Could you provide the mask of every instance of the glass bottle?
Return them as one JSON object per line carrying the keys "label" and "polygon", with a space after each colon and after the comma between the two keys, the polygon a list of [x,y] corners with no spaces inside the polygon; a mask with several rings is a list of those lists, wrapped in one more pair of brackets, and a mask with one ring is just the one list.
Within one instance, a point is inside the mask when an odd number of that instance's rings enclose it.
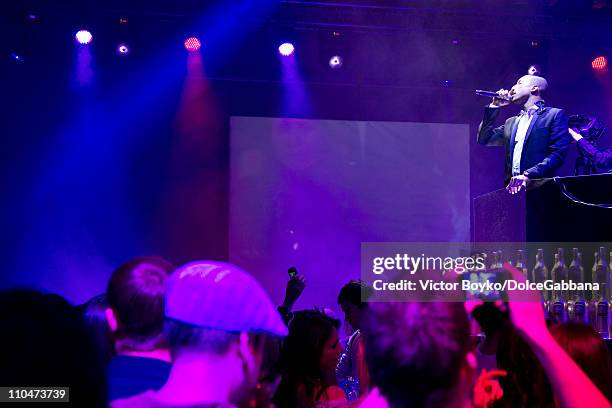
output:
{"label": "glass bottle", "polygon": [[[586,317],[586,304],[583,290],[578,290],[569,292],[567,303],[568,319],[586,323],[585,319]],[[576,283],[584,283],[584,269],[582,265],[582,256],[578,249],[579,248],[573,248],[573,255],[572,260],[568,268],[568,279]]]}
{"label": "glass bottle", "polygon": [[526,278],[528,278],[528,273],[527,266],[524,260],[524,251],[522,250],[517,250],[516,262],[515,267],[521,271]]}
{"label": "glass bottle", "polygon": [[[594,329],[596,326],[597,304],[600,298],[600,291],[594,289],[590,293],[591,297],[588,304],[588,322]],[[594,254],[594,261],[592,269],[592,283],[599,283],[597,279],[597,268],[600,261],[600,252],[596,251]]]}
{"label": "glass bottle", "polygon": [[605,255],[605,248],[600,246],[599,253],[599,260],[596,266],[597,280],[600,284],[600,294],[599,301],[597,305],[596,324],[596,329],[602,337],[607,338],[609,334],[608,331],[609,321],[609,304],[610,284],[609,267]]}
{"label": "glass bottle", "polygon": [[[553,284],[557,284],[567,280],[568,270],[566,264],[565,266],[564,252],[563,248],[559,248],[555,254],[555,262],[551,271],[551,277]],[[565,311],[566,307],[565,302],[567,295],[563,290],[553,290],[552,300],[553,304],[553,308],[552,319],[556,322],[562,322],[566,320]]]}
{"label": "glass bottle", "polygon": [[[544,262],[544,256],[543,249],[538,249],[536,255],[536,262],[532,271],[532,278],[534,282],[539,283],[544,283],[544,281],[548,279],[548,270]],[[550,295],[546,289],[543,289],[542,294],[543,304],[547,320],[550,315]]]}

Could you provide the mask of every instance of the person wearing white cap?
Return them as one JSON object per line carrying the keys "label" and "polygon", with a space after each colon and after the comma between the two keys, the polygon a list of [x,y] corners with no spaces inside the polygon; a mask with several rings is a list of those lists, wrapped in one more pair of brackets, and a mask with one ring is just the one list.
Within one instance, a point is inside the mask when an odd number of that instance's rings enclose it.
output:
{"label": "person wearing white cap", "polygon": [[165,299],[166,330],[173,361],[173,365],[167,383],[158,391],[148,391],[135,397],[114,401],[111,408],[140,407],[231,407],[248,399],[258,380],[262,357],[262,350],[266,339],[285,337],[288,330],[265,291],[253,277],[235,265],[213,261],[196,261],[177,269],[168,280]]}

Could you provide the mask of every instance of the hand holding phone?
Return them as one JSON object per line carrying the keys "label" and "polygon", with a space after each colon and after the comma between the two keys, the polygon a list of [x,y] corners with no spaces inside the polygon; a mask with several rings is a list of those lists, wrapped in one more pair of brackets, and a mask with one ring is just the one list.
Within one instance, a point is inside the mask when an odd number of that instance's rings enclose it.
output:
{"label": "hand holding phone", "polygon": [[283,302],[283,306],[290,309],[300,296],[304,289],[306,284],[305,279],[303,275],[299,275],[296,267],[291,267],[287,270],[290,278],[288,282],[286,287],[285,298]]}

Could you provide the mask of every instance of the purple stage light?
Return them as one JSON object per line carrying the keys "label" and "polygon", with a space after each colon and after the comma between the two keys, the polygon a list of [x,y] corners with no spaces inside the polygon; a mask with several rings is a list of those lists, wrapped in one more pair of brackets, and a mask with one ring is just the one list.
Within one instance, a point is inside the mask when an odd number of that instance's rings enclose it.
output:
{"label": "purple stage light", "polygon": [[283,56],[287,57],[293,55],[295,51],[295,46],[291,43],[288,42],[281,44],[278,49],[279,53]]}
{"label": "purple stage light", "polygon": [[129,52],[130,51],[128,46],[124,43],[122,43],[118,45],[117,49],[117,53],[120,55],[127,55]]}
{"label": "purple stage light", "polygon": [[78,43],[82,45],[85,45],[90,44],[93,38],[92,34],[87,30],[80,30],[76,33],[75,37]]}
{"label": "purple stage light", "polygon": [[331,58],[329,62],[329,66],[333,69],[337,69],[341,68],[343,64],[343,60],[342,57],[336,55]]}
{"label": "purple stage light", "polygon": [[200,40],[196,37],[191,37],[187,39],[186,39],[184,43],[184,46],[186,50],[190,52],[194,52],[200,49],[201,48],[201,44]]}

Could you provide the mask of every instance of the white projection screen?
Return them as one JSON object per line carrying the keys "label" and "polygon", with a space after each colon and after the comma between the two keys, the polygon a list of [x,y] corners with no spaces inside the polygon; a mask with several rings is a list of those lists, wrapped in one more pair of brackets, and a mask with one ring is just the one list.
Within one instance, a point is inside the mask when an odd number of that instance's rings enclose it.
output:
{"label": "white projection screen", "polygon": [[294,265],[306,278],[307,286],[296,308],[328,307],[338,313],[337,299],[338,291],[350,279],[358,279],[360,274],[360,242],[395,242],[468,241],[470,228],[469,178],[469,125],[463,124],[346,121],[249,117],[232,117],[230,123],[230,173],[229,250],[230,260],[254,274],[269,292],[275,302],[281,302],[288,276],[287,269]]}

